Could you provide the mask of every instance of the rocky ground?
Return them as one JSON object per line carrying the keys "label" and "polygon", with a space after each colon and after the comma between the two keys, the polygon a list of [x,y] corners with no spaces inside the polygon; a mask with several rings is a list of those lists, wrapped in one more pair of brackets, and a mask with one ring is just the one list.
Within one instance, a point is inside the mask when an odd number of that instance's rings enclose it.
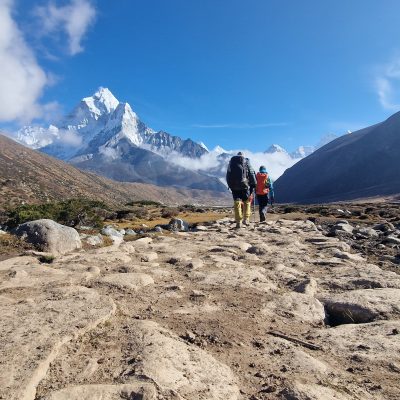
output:
{"label": "rocky ground", "polygon": [[204,224],[192,232],[156,233],[127,242],[117,237],[112,246],[89,250],[84,249],[56,257],[51,264],[41,262],[33,254],[0,261],[0,336],[2,345],[0,363],[0,399],[48,400],[101,399],[187,400],[206,399],[366,400],[379,399],[398,400],[400,396],[400,277],[398,273],[399,225],[394,216],[365,214],[365,207],[359,216],[349,209],[331,208],[329,213],[309,209],[305,219],[303,210],[282,210],[269,216],[267,224],[252,223],[249,228],[236,230],[230,218]]}

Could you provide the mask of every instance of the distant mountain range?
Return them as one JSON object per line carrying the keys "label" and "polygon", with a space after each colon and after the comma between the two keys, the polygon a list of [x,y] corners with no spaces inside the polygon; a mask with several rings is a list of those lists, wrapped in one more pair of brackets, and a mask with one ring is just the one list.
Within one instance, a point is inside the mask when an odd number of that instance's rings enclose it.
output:
{"label": "distant mountain range", "polygon": [[[65,117],[46,128],[41,126],[25,126],[16,133],[16,138],[20,143],[70,163],[80,168],[88,170],[118,181],[150,183],[161,186],[187,187],[193,189],[220,191],[226,191],[224,178],[229,160],[236,151],[225,150],[218,146],[211,151],[202,143],[197,143],[190,139],[183,139],[163,131],[155,131],[144,124],[128,104],[118,101],[108,89],[101,88],[91,96],[83,98],[75,108]],[[290,154],[279,145],[274,144],[265,151],[265,157],[255,157],[255,163],[271,163],[277,166],[269,165],[277,177],[287,168],[314,151],[318,147],[302,146]]]}
{"label": "distant mountain range", "polygon": [[118,181],[151,183],[156,185],[181,187],[204,190],[225,191],[225,187],[217,178],[209,176],[202,172],[192,171],[170,162],[164,158],[173,151],[184,157],[195,158],[207,153],[206,149],[201,145],[189,139],[185,140],[162,131],[156,132],[144,124],[132,110],[129,104],[119,102],[107,88],[100,88],[93,96],[82,99],[72,112],[59,122],[51,125],[46,129],[42,127],[24,127],[17,134],[18,141],[50,155],[66,161],[80,168],[95,172]]}
{"label": "distant mountain range", "polygon": [[275,182],[276,198],[281,202],[312,203],[339,201],[380,196],[396,195],[400,193],[400,111],[383,122],[340,137],[327,144],[285,171],[283,175]]}

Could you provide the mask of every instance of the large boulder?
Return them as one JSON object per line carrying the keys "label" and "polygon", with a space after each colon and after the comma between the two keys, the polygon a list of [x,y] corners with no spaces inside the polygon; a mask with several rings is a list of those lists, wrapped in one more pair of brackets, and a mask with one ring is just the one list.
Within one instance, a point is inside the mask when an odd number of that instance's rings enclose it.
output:
{"label": "large boulder", "polygon": [[27,241],[35,246],[38,250],[48,252],[55,254],[63,254],[82,247],[81,240],[77,231],[73,228],[61,225],[54,221],[49,219],[39,219],[41,220],[32,221],[19,225],[14,232],[17,236],[23,237]]}

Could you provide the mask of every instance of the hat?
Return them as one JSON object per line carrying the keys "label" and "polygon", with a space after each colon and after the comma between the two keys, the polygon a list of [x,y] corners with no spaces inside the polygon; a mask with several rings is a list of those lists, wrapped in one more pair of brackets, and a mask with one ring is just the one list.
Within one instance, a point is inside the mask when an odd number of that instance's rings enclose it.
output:
{"label": "hat", "polygon": [[259,172],[263,173],[267,173],[266,167],[264,166],[260,166],[259,171]]}

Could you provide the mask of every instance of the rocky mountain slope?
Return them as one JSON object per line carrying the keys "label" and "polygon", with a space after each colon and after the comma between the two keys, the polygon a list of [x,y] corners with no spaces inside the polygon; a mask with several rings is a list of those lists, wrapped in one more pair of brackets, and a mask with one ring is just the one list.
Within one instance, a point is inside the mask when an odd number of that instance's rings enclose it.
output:
{"label": "rocky mountain slope", "polygon": [[235,230],[229,218],[199,228],[195,232],[155,235],[128,242],[115,241],[113,246],[58,256],[52,264],[41,264],[35,256],[16,257],[0,262],[0,337],[2,344],[0,396],[6,399],[76,400],[80,399],[209,400],[303,399],[324,400],[397,400],[400,395],[399,375],[400,371],[400,276],[383,270],[352,250],[348,244],[337,237],[328,237],[311,221],[277,220],[245,230]]}
{"label": "rocky mountain slope", "polygon": [[383,122],[343,136],[329,143],[299,162],[289,169],[277,180],[275,185],[278,201],[285,202],[312,203],[347,200],[377,196],[394,195],[400,193],[400,165],[399,161],[400,145],[400,112],[395,114]]}
{"label": "rocky mountain slope", "polygon": [[111,205],[120,205],[133,200],[140,200],[144,199],[158,201],[164,203],[179,204],[195,203],[212,204],[229,201],[227,192],[214,192],[203,190],[191,190],[185,189],[163,188],[148,184],[132,183],[122,183],[113,181],[94,174],[82,171],[62,161],[30,149],[0,134],[0,208],[9,207],[23,202],[30,203],[38,203],[53,200],[59,200],[77,197],[85,197],[100,200]]}

